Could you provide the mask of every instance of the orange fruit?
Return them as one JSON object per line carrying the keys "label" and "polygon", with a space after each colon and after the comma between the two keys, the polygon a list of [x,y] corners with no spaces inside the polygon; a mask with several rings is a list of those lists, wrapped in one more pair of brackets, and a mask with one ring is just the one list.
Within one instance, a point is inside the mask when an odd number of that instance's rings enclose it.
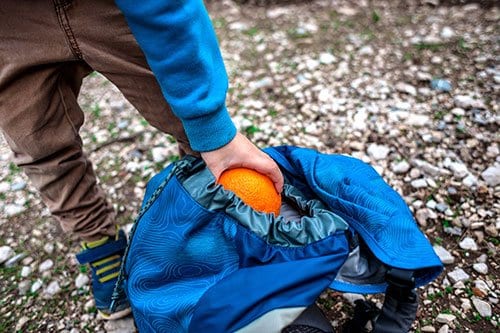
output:
{"label": "orange fruit", "polygon": [[245,168],[234,168],[223,172],[218,181],[225,189],[233,192],[246,204],[258,211],[268,213],[274,213],[276,217],[279,215],[281,204],[281,196],[276,190],[272,181],[270,178],[251,169]]}

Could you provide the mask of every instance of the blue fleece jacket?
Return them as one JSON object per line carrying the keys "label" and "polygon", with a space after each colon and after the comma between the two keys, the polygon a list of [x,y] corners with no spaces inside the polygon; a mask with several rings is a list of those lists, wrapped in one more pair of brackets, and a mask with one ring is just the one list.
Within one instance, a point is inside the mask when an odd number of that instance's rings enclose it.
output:
{"label": "blue fleece jacket", "polygon": [[228,143],[236,135],[236,129],[226,109],[225,102],[228,83],[227,76],[215,34],[202,0],[116,0],[128,23],[161,87],[164,96],[170,105],[175,115],[181,119],[192,148],[199,152],[214,150]]}

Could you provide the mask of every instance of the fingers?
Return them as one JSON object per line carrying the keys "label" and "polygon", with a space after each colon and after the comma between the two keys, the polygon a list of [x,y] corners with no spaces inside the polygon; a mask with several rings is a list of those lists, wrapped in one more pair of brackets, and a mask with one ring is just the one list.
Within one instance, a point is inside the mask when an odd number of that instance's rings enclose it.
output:
{"label": "fingers", "polygon": [[202,157],[215,178],[218,179],[225,170],[233,168],[242,167],[253,169],[269,177],[273,182],[276,190],[281,193],[284,181],[282,173],[276,163],[266,154],[259,149],[239,132],[232,141],[223,147],[213,151],[200,153]]}

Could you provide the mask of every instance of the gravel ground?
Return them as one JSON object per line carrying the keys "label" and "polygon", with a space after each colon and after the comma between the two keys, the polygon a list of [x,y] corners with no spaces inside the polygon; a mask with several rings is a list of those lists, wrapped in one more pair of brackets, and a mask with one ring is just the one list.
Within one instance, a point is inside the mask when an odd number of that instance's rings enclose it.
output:
{"label": "gravel ground", "polygon": [[[499,258],[498,253],[500,221],[499,94],[500,88],[499,41],[500,8],[487,1],[463,4],[459,1],[313,1],[250,1],[244,4],[211,0],[209,7],[220,41],[231,82],[228,98],[228,106],[239,128],[259,146],[290,144],[313,148],[328,153],[345,153],[369,162],[405,199],[445,265],[445,272],[431,284],[420,289],[421,305],[412,332],[497,332],[499,325]],[[10,153],[4,141],[0,138],[0,332],[134,332],[132,318],[110,323],[99,321],[90,295],[88,271],[77,264],[73,254],[78,251],[78,242],[61,231],[22,172],[9,161]],[[87,117],[82,133],[86,150],[95,164],[100,181],[117,208],[120,225],[129,226],[140,204],[147,180],[169,162],[178,158],[176,148],[171,138],[156,131],[145,122],[110,82],[98,74],[92,74],[85,80],[80,100]],[[359,296],[326,292],[317,300],[335,326],[341,325],[352,313],[351,301]],[[372,298],[380,303],[380,294]]]}

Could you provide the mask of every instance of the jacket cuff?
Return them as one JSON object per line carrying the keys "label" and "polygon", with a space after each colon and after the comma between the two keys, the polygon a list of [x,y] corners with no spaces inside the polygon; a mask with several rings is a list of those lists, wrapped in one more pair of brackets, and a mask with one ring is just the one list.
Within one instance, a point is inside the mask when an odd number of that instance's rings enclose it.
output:
{"label": "jacket cuff", "polygon": [[182,119],[182,121],[184,128],[192,149],[198,152],[205,152],[215,150],[224,146],[230,142],[235,136],[237,132],[236,128],[231,119],[224,104],[220,109],[213,113],[190,119]]}

